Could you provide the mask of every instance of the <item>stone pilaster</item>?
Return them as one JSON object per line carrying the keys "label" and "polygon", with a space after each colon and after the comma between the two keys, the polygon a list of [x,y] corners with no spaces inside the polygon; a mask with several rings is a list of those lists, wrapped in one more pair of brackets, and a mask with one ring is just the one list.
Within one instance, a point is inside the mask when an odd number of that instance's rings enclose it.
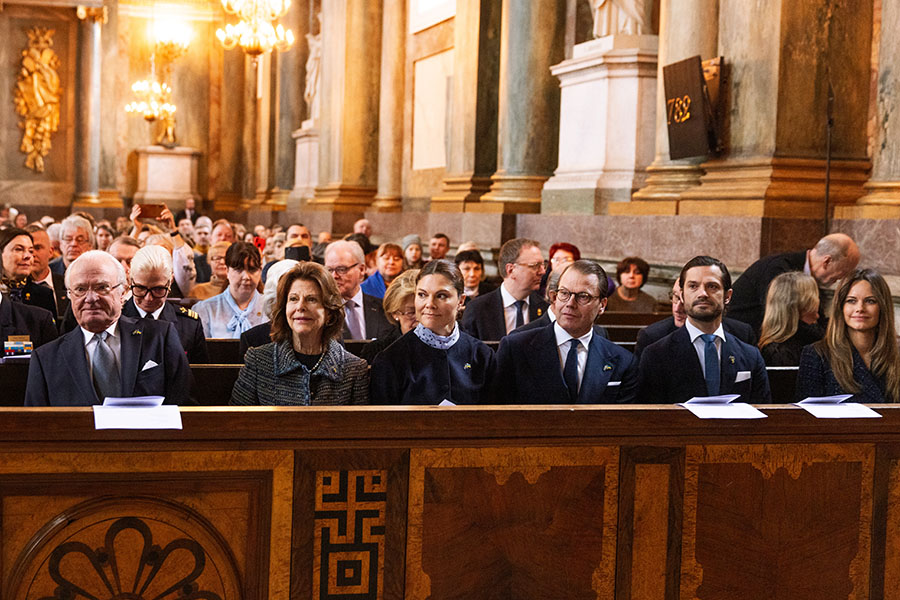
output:
{"label": "stone pilaster", "polygon": [[500,51],[500,26],[501,0],[468,0],[457,4],[454,31],[454,73],[451,92],[451,104],[454,115],[453,126],[446,131],[449,138],[446,174],[443,180],[441,194],[432,198],[431,212],[463,212],[467,206],[479,200],[491,187],[491,176],[497,169],[497,121]]}
{"label": "stone pilaster", "polygon": [[702,172],[700,165],[702,158],[675,160],[669,159],[669,146],[663,75],[663,66],[697,55],[706,60],[716,56],[718,37],[718,0],[662,0],[660,7],[660,37],[656,102],[656,151],[653,163],[646,170],[647,178],[644,186],[632,195],[632,203],[615,205],[615,214],[677,214],[678,201],[682,192],[699,185]]}
{"label": "stone pilaster", "polygon": [[566,7],[564,0],[544,0],[537,2],[517,0],[503,0],[502,9],[499,94],[497,171],[492,177],[491,191],[480,198],[481,202],[465,209],[482,212],[525,213],[539,212],[543,185],[553,172],[557,162],[559,126],[560,91],[556,80],[550,72],[550,67],[562,61],[565,53],[564,42]]}
{"label": "stone pilaster", "polygon": [[782,218],[822,218],[825,174],[827,89],[830,80],[835,91],[835,125],[832,139],[831,192],[832,205],[851,204],[862,195],[868,171],[866,124],[869,88],[872,18],[872,3],[834,4],[824,11],[819,3],[772,0],[764,3],[728,2],[719,5],[719,53],[730,66],[724,155],[701,165],[705,172],[699,186],[680,193],[679,215],[735,215]]}
{"label": "stone pilaster", "polygon": [[76,141],[75,148],[76,182],[74,203],[96,206],[101,204],[99,189],[101,143],[101,85],[102,47],[101,28],[107,19],[106,8],[88,8],[81,6],[75,11],[80,21],[78,39],[76,117]]}
{"label": "stone pilaster", "polygon": [[378,178],[378,140],[382,4],[378,2],[362,2],[354,0],[335,0],[323,3],[321,134],[319,152],[319,181],[314,198],[307,203],[308,209],[337,211],[362,215],[374,199]]}
{"label": "stone pilaster", "polygon": [[277,197],[282,192],[292,190],[294,186],[295,143],[292,134],[300,125],[306,113],[304,97],[305,77],[305,35],[308,31],[309,15],[309,6],[307,2],[295,1],[291,5],[286,15],[281,19],[281,23],[293,32],[296,40],[292,48],[274,55],[276,64],[275,125],[274,148],[274,192]]}
{"label": "stone pilaster", "polygon": [[371,208],[383,212],[401,211],[402,181],[404,81],[405,67],[405,48],[407,36],[406,4],[405,0],[383,0],[380,97],[379,111],[378,176],[377,195]]}

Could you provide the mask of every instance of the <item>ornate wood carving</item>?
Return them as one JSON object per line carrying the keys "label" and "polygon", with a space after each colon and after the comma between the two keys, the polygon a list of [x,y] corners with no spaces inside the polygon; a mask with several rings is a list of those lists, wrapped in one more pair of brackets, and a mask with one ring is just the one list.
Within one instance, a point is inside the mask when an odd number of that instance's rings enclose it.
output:
{"label": "ornate wood carving", "polygon": [[49,154],[51,147],[51,135],[58,130],[60,121],[60,100],[62,91],[58,69],[61,61],[52,47],[55,30],[41,27],[35,27],[26,31],[29,39],[28,47],[22,51],[21,65],[17,79],[14,99],[16,111],[20,116],[19,127],[23,130],[20,151],[26,155],[25,166],[39,173],[44,171],[44,157]]}

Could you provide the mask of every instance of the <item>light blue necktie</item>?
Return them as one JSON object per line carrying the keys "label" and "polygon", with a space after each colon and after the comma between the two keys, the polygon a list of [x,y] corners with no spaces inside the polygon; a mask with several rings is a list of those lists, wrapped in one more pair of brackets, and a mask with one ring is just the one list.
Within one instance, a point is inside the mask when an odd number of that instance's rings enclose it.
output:
{"label": "light blue necktie", "polygon": [[708,395],[713,396],[718,395],[720,388],[720,371],[718,354],[715,343],[716,338],[715,334],[702,334],[701,337],[705,344],[704,348],[705,378],[707,387]]}

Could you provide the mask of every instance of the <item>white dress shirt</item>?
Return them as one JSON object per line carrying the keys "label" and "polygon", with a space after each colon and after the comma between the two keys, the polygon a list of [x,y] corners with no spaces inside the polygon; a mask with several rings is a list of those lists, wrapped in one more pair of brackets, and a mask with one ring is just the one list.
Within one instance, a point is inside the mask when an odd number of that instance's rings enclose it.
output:
{"label": "white dress shirt", "polygon": [[[507,334],[514,330],[516,326],[517,310],[515,304],[518,300],[510,294],[507,290],[504,282],[500,287],[500,291],[504,310],[505,324]],[[529,323],[529,297],[523,298],[524,304],[522,309],[524,319],[523,324]]]}
{"label": "white dress shirt", "polygon": [[161,313],[165,306],[165,304],[163,304],[156,310],[153,313],[148,313],[144,310],[135,302],[135,307],[142,318],[146,318],[148,314],[150,314],[154,320],[158,320]]}
{"label": "white dress shirt", "polygon": [[[586,334],[576,339],[581,343],[577,351],[577,378],[579,390],[582,382],[586,367],[589,351],[589,346],[593,333],[593,326]],[[559,355],[561,372],[564,372],[565,364],[571,344],[574,343],[573,337],[561,327],[558,323],[554,322],[553,326]]]}
{"label": "white dress shirt", "polygon": [[[118,332],[117,326],[118,322],[116,321],[110,327],[105,330],[108,334],[106,341],[107,344],[112,351],[115,358],[116,366],[117,370],[121,371],[121,362],[120,357],[121,341]],[[96,337],[94,333],[87,330],[82,327],[81,329],[84,338],[85,352],[91,380],[93,380],[92,361],[92,357],[99,341]]]}
{"label": "white dress shirt", "polygon": [[[697,353],[704,378],[706,377],[705,368],[705,342],[701,337],[704,333],[691,323],[690,318],[685,321],[685,326],[688,332],[691,341]],[[725,342],[725,335],[721,322],[714,334],[716,338],[714,342],[717,350],[719,360],[721,365],[722,346]]]}

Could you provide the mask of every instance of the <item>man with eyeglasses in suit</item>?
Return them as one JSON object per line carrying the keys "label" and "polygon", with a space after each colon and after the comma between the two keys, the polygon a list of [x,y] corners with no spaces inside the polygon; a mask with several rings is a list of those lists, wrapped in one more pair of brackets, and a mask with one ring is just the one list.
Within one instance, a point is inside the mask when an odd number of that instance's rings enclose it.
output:
{"label": "man with eyeglasses in suit", "polygon": [[325,251],[325,267],[334,279],[344,302],[345,320],[342,336],[344,340],[375,339],[390,334],[394,328],[388,321],[384,313],[381,299],[362,292],[360,286],[364,278],[365,270],[365,257],[361,246],[356,242],[340,240],[329,244]]}
{"label": "man with eyeglasses in suit", "polygon": [[66,271],[66,285],[78,328],[35,350],[30,359],[25,406],[87,406],[103,403],[105,397],[164,396],[167,404],[189,403],[190,373],[188,362],[173,324],[163,321],[140,320],[121,315],[122,299],[127,281],[123,266],[113,257],[104,251],[87,251],[71,263]]}
{"label": "man with eyeglasses in suit", "polygon": [[562,271],[556,291],[551,294],[556,322],[545,326],[519,332],[503,338],[498,351],[494,398],[498,404],[604,404],[632,402],[636,396],[638,376],[637,363],[632,354],[600,335],[594,322],[605,307],[608,293],[606,272],[597,264],[587,260],[577,260]]}

